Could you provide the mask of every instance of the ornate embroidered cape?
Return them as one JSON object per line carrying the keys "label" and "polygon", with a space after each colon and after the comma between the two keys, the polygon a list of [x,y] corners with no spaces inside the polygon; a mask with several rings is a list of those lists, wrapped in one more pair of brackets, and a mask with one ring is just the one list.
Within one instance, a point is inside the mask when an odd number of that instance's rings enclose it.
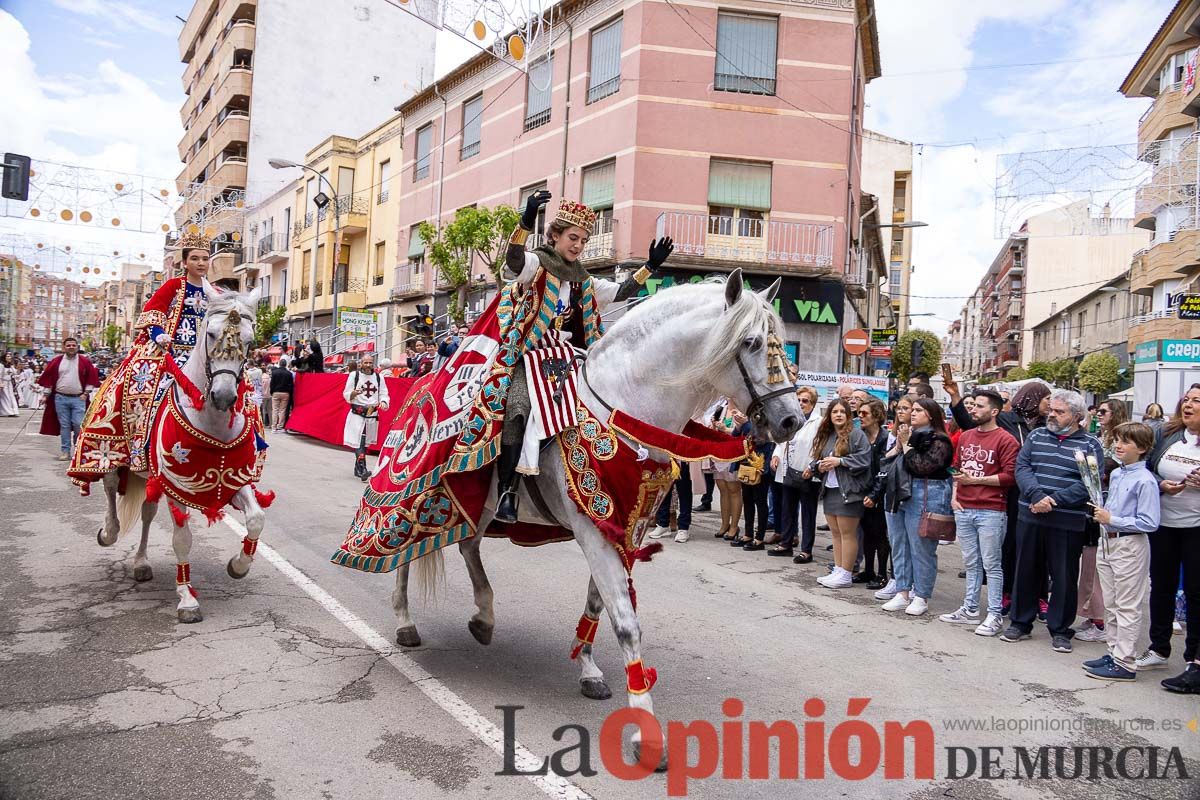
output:
{"label": "ornate embroidered cape", "polygon": [[[370,572],[384,572],[475,534],[490,485],[492,469],[486,469],[498,455],[509,382],[526,349],[536,347],[553,323],[562,283],[543,268],[524,292],[514,282],[506,285],[444,366],[416,382],[396,417],[345,541],[332,558],[335,563]],[[533,545],[570,538],[571,533],[557,527],[519,523],[512,525],[494,524],[487,534],[507,537],[519,544]],[[589,278],[580,287],[584,341],[593,344],[603,333],[592,282]]]}
{"label": "ornate embroidered cape", "polygon": [[222,442],[200,431],[190,424],[177,403],[176,392],[169,392],[160,407],[149,452],[150,481],[157,484],[156,488],[176,503],[205,511],[206,515],[212,520],[241,488],[260,479],[265,461],[267,446],[262,436],[262,426],[257,407],[251,403],[245,403],[243,411],[243,425],[239,434],[229,442]]}
{"label": "ornate embroidered cape", "polygon": [[195,343],[197,330],[205,310],[203,287],[190,286],[183,276],[167,280],[146,303],[135,324],[139,333],[128,356],[106,379],[86,413],[68,474],[77,485],[97,480],[106,473],[122,467],[142,473],[149,469],[146,447],[150,426],[171,382],[164,379],[163,359],[165,353],[153,340],[150,329],[157,326],[172,337],[175,361],[180,366],[185,364]]}

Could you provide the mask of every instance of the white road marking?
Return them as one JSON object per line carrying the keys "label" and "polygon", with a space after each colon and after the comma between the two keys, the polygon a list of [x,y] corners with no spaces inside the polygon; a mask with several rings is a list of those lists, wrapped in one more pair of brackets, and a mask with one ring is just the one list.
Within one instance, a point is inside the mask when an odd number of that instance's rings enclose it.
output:
{"label": "white road marking", "polygon": [[[271,547],[260,542],[256,551],[352,632],[363,642],[381,656],[432,701],[499,755],[503,758],[504,746],[502,731],[439,680],[406,655]],[[562,800],[593,800],[592,796],[573,783],[559,776],[549,774],[544,776],[528,775],[528,779],[550,797]],[[514,742],[515,764],[520,771],[527,772],[539,768],[543,761],[518,742]],[[227,513],[222,521],[241,538],[248,533],[243,524]]]}

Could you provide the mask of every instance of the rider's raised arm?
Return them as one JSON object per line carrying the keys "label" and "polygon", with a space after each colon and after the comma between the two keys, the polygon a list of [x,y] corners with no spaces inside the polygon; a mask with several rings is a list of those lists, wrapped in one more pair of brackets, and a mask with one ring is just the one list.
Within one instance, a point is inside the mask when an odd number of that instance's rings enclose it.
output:
{"label": "rider's raised arm", "polygon": [[165,334],[165,326],[167,322],[171,304],[179,290],[182,278],[173,278],[166,281],[146,302],[134,325],[135,330],[149,329],[150,340],[157,340],[159,336]]}

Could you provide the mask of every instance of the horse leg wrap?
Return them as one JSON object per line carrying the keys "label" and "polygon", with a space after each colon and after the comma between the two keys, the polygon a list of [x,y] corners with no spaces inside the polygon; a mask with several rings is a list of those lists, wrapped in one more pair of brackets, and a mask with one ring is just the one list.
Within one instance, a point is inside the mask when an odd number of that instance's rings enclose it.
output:
{"label": "horse leg wrap", "polygon": [[258,540],[246,536],[243,540],[242,553],[248,557],[253,557],[257,551]]}
{"label": "horse leg wrap", "polygon": [[186,562],[177,564],[177,573],[176,577],[177,585],[190,584],[190,564]]}
{"label": "horse leg wrap", "polygon": [[653,668],[645,668],[642,661],[639,659],[626,665],[627,681],[627,691],[631,694],[643,694],[649,691],[657,681],[657,671]]}
{"label": "horse leg wrap", "polygon": [[584,646],[593,644],[598,627],[599,617],[590,617],[586,613],[581,616],[577,626],[575,638],[575,644],[570,654],[572,660],[576,659]]}

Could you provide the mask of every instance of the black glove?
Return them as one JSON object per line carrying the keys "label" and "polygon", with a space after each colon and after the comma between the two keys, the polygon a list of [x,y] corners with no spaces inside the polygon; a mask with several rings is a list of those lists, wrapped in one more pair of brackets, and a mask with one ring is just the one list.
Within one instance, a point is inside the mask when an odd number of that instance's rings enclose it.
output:
{"label": "black glove", "polygon": [[652,271],[655,271],[662,266],[673,251],[673,240],[669,237],[665,237],[656,241],[652,240],[650,244],[648,258],[646,266]]}
{"label": "black glove", "polygon": [[552,195],[548,190],[539,190],[531,195],[527,200],[526,206],[520,221],[521,227],[528,231],[533,231],[536,224],[537,217],[539,212],[550,200]]}

